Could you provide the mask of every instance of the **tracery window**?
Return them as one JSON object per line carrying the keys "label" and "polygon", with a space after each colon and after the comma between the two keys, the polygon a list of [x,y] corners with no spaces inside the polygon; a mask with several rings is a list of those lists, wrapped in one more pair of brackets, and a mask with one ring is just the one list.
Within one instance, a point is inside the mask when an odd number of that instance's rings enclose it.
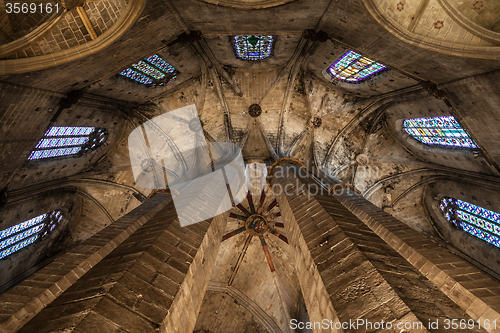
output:
{"label": "tracery window", "polygon": [[500,214],[490,210],[471,204],[467,202],[449,197],[446,197],[440,200],[440,207],[448,221],[457,227],[470,234],[500,248]]}
{"label": "tracery window", "polygon": [[43,138],[39,141],[35,148],[31,153],[28,159],[33,160],[70,155],[77,155],[87,153],[92,151],[100,145],[106,140],[106,131],[103,129],[92,127],[51,127],[45,134]]}
{"label": "tracery window", "polygon": [[384,65],[367,58],[353,51],[348,51],[328,68],[328,72],[333,78],[350,83],[359,83],[376,74],[388,68]]}
{"label": "tracery window", "polygon": [[61,220],[63,216],[61,212],[56,210],[49,213],[43,214],[33,218],[1,231],[0,232],[0,260],[18,251],[39,239],[50,233]]}
{"label": "tracery window", "polygon": [[469,148],[478,148],[478,146],[456,120],[453,116],[441,116],[443,117],[424,118],[406,119],[403,123],[404,130],[415,139],[427,145],[436,145]]}
{"label": "tracery window", "polygon": [[237,57],[244,60],[262,60],[269,57],[271,54],[273,42],[273,36],[269,35],[238,35],[233,37],[234,44]]}
{"label": "tracery window", "polygon": [[148,86],[161,86],[171,82],[176,78],[177,73],[174,67],[168,63],[158,55],[155,54],[151,56],[139,61],[128,68],[119,73],[120,74],[130,79]]}

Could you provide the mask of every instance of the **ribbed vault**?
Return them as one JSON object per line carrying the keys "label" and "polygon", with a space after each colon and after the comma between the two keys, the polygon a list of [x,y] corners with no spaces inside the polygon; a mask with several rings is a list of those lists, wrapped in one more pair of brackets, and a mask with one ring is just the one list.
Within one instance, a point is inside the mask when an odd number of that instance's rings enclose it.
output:
{"label": "ribbed vault", "polygon": [[[462,1],[460,6],[449,1],[317,0],[290,1],[98,0],[53,15],[0,16],[0,231],[58,203],[69,211],[65,239],[50,252],[47,244],[35,254],[18,255],[25,268],[51,257],[62,248],[68,249],[84,241],[143,202],[152,190],[139,187],[130,167],[128,134],[150,119],[188,105],[196,105],[206,142],[232,142],[241,148],[245,162],[271,164],[280,157],[293,158],[321,177],[352,184],[371,202],[436,240],[500,274],[496,259],[483,253],[499,253],[482,243],[460,245],[464,238],[443,224],[436,212],[436,197],[449,194],[500,213],[500,135],[497,129],[500,125],[500,67],[498,9],[495,1]],[[258,209],[272,206],[274,198],[269,186],[246,199],[240,208],[234,208],[224,234],[240,230],[223,242],[212,278],[212,296],[229,304],[234,299],[249,326],[286,331],[286,320],[301,315],[301,297],[286,243],[272,233],[287,237],[277,226],[284,221],[270,209],[267,223],[274,223],[273,232],[258,236],[246,244],[249,235],[242,223]],[[105,144],[90,155],[27,163],[27,157],[49,126],[104,126],[110,134]],[[403,119],[453,115],[481,148],[473,151],[447,149],[423,145],[402,131]],[[360,84],[349,84],[333,79],[325,70],[350,49],[387,66],[388,70]],[[119,75],[122,70],[155,53],[177,69],[176,79],[164,86],[148,87]],[[261,61],[248,61],[237,58],[231,37],[237,34],[263,34],[275,36],[272,55]],[[199,165],[210,166],[210,159],[190,159],[180,148],[171,146],[176,155],[164,165],[172,177],[184,177]],[[198,331],[215,323],[211,313],[214,303],[206,299]],[[16,279],[15,260],[0,262],[6,281]],[[166,141],[172,141],[160,128],[156,130]]]}

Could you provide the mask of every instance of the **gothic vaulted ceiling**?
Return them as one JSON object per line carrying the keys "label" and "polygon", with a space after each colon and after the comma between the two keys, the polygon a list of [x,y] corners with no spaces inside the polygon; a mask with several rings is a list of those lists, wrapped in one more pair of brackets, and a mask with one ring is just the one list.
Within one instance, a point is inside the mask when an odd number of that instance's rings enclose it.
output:
{"label": "gothic vaulted ceiling", "polygon": [[[8,3],[0,2],[0,186],[1,193],[0,226],[2,230],[47,211],[61,208],[66,220],[58,234],[30,252],[19,252],[0,262],[2,276],[0,283],[5,285],[53,255],[84,240],[143,202],[152,190],[138,187],[130,166],[128,135],[143,122],[181,107],[195,104],[207,141],[231,142],[241,147],[246,162],[272,163],[277,158],[290,157],[321,170],[321,176],[354,184],[365,197],[418,230],[451,245],[486,266],[498,267],[496,250],[478,240],[463,242],[463,236],[450,229],[436,209],[436,200],[447,194],[500,212],[500,132],[500,6],[496,0],[248,0],[213,1],[209,0],[94,0],[54,3],[49,13],[47,1],[37,0],[35,10],[8,13]],[[208,297],[204,302],[197,329],[217,326],[216,320],[209,314],[226,301],[226,316],[240,316],[247,327],[286,330],[286,313],[300,314],[300,290],[288,257],[287,243],[271,232],[264,236],[280,279],[276,278],[257,238],[247,245],[247,234],[241,232],[222,244]],[[88,154],[32,161],[27,157],[51,126],[91,126],[106,129],[106,141]],[[422,144],[402,129],[405,118],[454,116],[477,144],[477,149],[456,149]],[[388,68],[355,84],[334,78],[327,70],[350,50]],[[155,54],[173,67],[166,80],[148,86],[119,74]],[[272,36],[271,54],[260,60],[239,59],[233,40],[234,35]],[[178,178],[196,165],[210,165],[210,160],[197,157],[183,170],[174,159],[168,166]],[[242,228],[241,209],[234,208],[227,233]],[[232,311],[222,291],[241,302]],[[261,107],[257,118],[248,110],[255,103]],[[252,196],[255,206],[263,196],[259,189]],[[265,205],[272,204],[273,196],[268,187]],[[242,204],[247,211],[252,205],[247,199]],[[273,214],[274,223],[282,223],[281,218]],[[279,213],[277,206],[270,214]]]}

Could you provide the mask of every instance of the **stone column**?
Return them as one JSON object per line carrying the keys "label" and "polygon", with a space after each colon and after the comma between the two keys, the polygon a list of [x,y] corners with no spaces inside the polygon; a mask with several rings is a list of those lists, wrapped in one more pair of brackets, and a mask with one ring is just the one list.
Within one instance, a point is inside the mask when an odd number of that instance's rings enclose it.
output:
{"label": "stone column", "polygon": [[[371,329],[381,330],[391,325],[390,331],[425,332],[431,322],[439,324],[437,331],[445,332],[445,319],[471,319],[462,309],[455,304],[441,291],[364,223],[347,209],[334,197],[324,191],[302,171],[302,176],[298,167],[288,165],[276,169],[272,179],[273,189],[278,200],[289,240],[295,260],[295,265],[311,322],[333,321],[329,328],[317,325],[313,332],[334,332],[343,330],[334,328],[342,327],[345,332],[358,332]],[[369,326],[368,322],[379,326],[382,322],[386,325],[382,327]],[[351,326],[349,322],[358,322],[361,326]],[[481,331],[476,326],[472,331]]]}
{"label": "stone column", "polygon": [[441,247],[424,235],[414,230],[391,215],[385,212],[357,194],[351,193],[338,197],[339,201],[412,265],[416,269],[469,315],[473,319],[479,323],[489,332],[500,332],[500,283],[467,261],[450,252],[447,248]]}
{"label": "stone column", "polygon": [[171,195],[159,194],[111,224],[81,244],[68,251],[43,268],[24,280],[14,287],[0,295],[1,312],[0,317],[0,332],[15,332],[52,302],[113,250],[171,201]]}
{"label": "stone column", "polygon": [[[192,332],[216,257],[228,217],[228,212],[202,222],[185,227],[180,226],[172,201],[143,225],[38,314],[21,328],[20,332],[52,332],[56,331],[101,332],[110,332],[121,331],[142,333],[149,332]],[[215,204],[207,197],[206,205]]]}

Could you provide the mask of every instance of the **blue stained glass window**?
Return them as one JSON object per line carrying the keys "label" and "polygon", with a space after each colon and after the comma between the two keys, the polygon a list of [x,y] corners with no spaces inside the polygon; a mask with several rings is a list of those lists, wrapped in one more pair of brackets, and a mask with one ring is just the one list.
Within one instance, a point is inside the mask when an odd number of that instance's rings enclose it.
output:
{"label": "blue stained glass window", "polygon": [[61,221],[62,215],[60,211],[52,211],[52,212],[44,214],[38,216],[1,231],[0,232],[0,259],[2,259],[34,242],[38,239],[43,237],[48,233],[53,230],[56,225]]}
{"label": "blue stained glass window", "polygon": [[175,73],[175,68],[169,64],[163,59],[162,58],[155,54],[151,56],[144,59],[159,68],[161,70],[167,73]]}
{"label": "blue stained glass window", "polygon": [[233,37],[234,44],[236,52],[238,58],[245,60],[262,60],[269,57],[271,54],[273,42],[273,36],[269,35],[238,35]]}
{"label": "blue stained glass window", "polygon": [[105,141],[106,135],[105,130],[93,127],[51,127],[45,134],[44,138],[40,140],[31,153],[28,159],[33,160],[70,155],[74,155],[80,153],[87,153],[93,150]]}
{"label": "blue stained glass window", "polygon": [[43,139],[37,144],[36,148],[48,148],[57,147],[70,146],[81,145],[87,142],[90,139],[87,137],[71,137],[69,138],[59,138],[47,139]]}
{"label": "blue stained glass window", "polygon": [[478,148],[478,145],[472,140],[468,134],[460,125],[453,116],[441,116],[443,117],[424,118],[406,119],[403,123],[404,130],[415,139],[425,144],[432,145],[437,145],[454,147],[473,148]]}
{"label": "blue stained glass window", "polygon": [[128,78],[143,84],[152,86],[163,85],[170,82],[175,79],[177,74],[175,68],[168,63],[158,55],[155,54],[151,56],[132,64],[132,68],[128,68],[119,73]]}
{"label": "blue stained glass window", "polygon": [[93,127],[51,127],[45,134],[45,136],[73,136],[84,135],[88,135],[94,131],[96,129]]}
{"label": "blue stained glass window", "polygon": [[359,83],[371,76],[376,74],[386,69],[387,67],[381,64],[367,58],[353,51],[348,51],[340,58],[328,68],[329,74],[336,79],[350,83]]}
{"label": "blue stained glass window", "polygon": [[136,81],[143,84],[150,84],[154,81],[152,79],[148,77],[129,68],[121,72],[120,73],[120,74]]}
{"label": "blue stained glass window", "polygon": [[164,78],[165,74],[156,69],[152,66],[141,60],[137,63],[131,66],[141,71],[146,74],[155,79],[159,79]]}
{"label": "blue stained glass window", "polygon": [[0,250],[6,247],[16,243],[21,240],[36,233],[42,229],[44,224],[40,224],[36,226],[18,234],[12,237],[2,241],[0,241]]}
{"label": "blue stained glass window", "polygon": [[446,197],[440,200],[440,207],[448,221],[457,227],[472,235],[500,248],[500,214],[495,212],[469,203],[464,201],[448,197]]}
{"label": "blue stained glass window", "polygon": [[47,214],[43,214],[36,217],[16,225],[7,229],[1,231],[0,234],[0,239],[3,239],[11,235],[24,230],[35,225],[40,223],[43,219],[47,217]]}

